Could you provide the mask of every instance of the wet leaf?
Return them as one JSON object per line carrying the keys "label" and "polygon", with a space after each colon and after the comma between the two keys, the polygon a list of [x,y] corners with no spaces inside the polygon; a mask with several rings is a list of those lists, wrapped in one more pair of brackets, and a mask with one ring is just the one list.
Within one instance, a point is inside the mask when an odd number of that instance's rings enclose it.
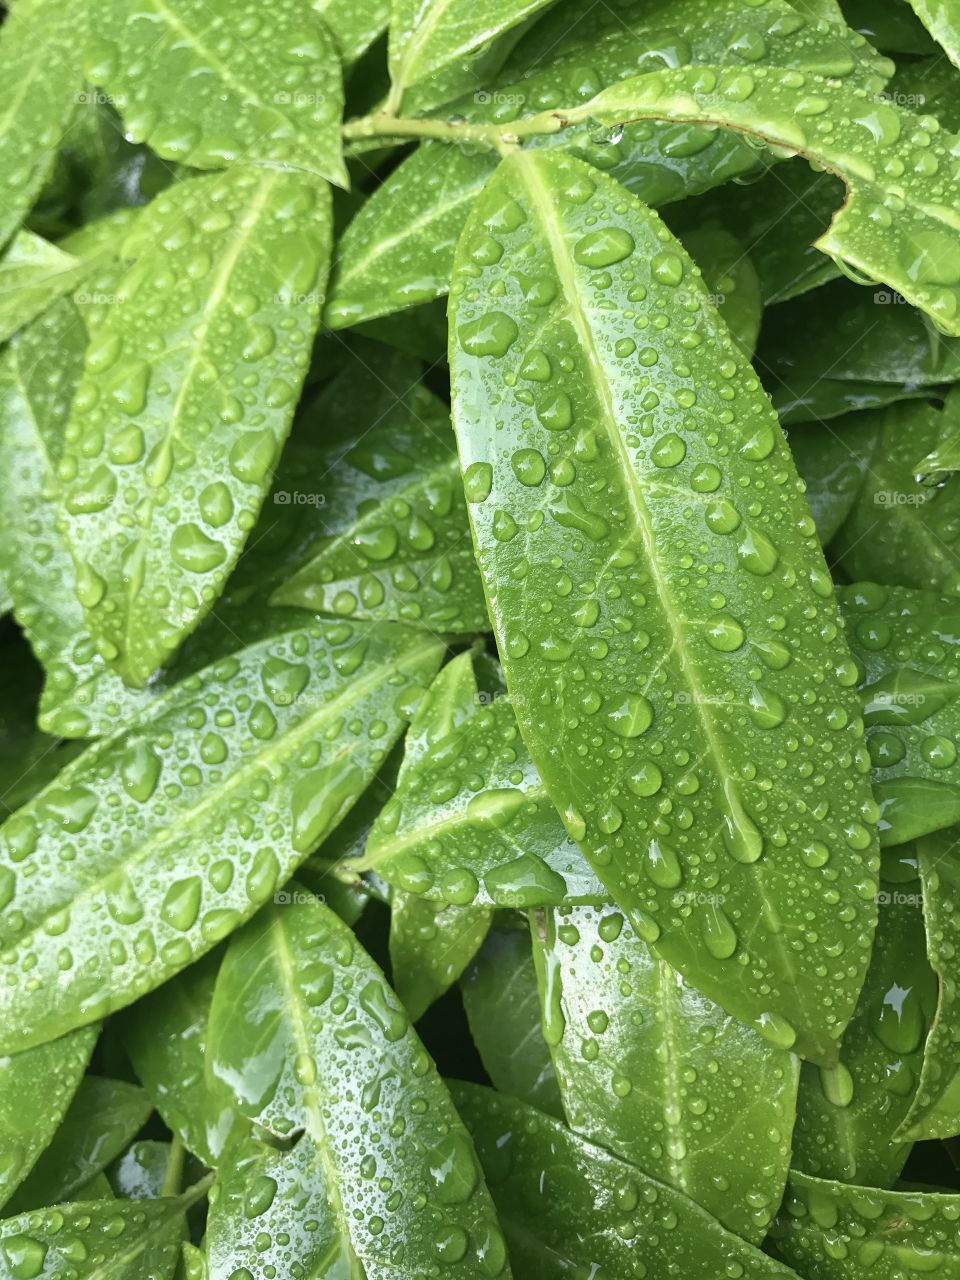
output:
{"label": "wet leaf", "polygon": [[[521,731],[564,822],[641,936],[693,984],[782,1047],[829,1063],[857,998],[874,925],[875,808],[864,774],[869,762],[858,746],[856,668],[843,648],[831,583],[776,420],[682,250],[652,214],[608,179],[561,155],[522,153],[507,160],[479,202],[461,241],[452,307],[454,416],[478,557]],[[707,914],[678,910],[674,894],[722,893],[733,946],[715,947]],[[801,896],[821,926],[817,949],[787,935]],[[843,975],[818,976],[819,952],[830,936],[847,957]],[[825,846],[835,863],[827,904],[825,879],[796,852]],[[790,739],[789,787],[773,761]],[[501,250],[486,267],[478,250],[493,239]],[[533,281],[543,304],[523,303]]]}
{"label": "wet leaf", "polygon": [[714,1276],[737,1275],[747,1280],[763,1277],[791,1277],[795,1274],[727,1231],[694,1202],[604,1150],[571,1133],[557,1121],[521,1103],[473,1085],[457,1085],[453,1091],[456,1104],[471,1131],[504,1227],[514,1264],[530,1280],[553,1280],[557,1276],[608,1272],[620,1280],[643,1280],[650,1275],[672,1280],[693,1275]]}
{"label": "wet leaf", "polygon": [[153,1140],[141,1140],[134,1143],[108,1167],[107,1174],[111,1186],[118,1197],[129,1200],[156,1199],[163,1195],[164,1182],[171,1154],[171,1143]]}
{"label": "wet leaf", "polygon": [[63,524],[78,568],[78,594],[99,651],[129,684],[141,687],[206,613],[225,581],[266,494],[279,450],[288,432],[318,319],[330,251],[330,210],[325,188],[303,173],[241,165],[222,174],[181,183],[165,193],[138,219],[124,252],[139,259],[119,285],[115,303],[93,329],[58,471],[65,492]]}
{"label": "wet leaf", "polygon": [[[241,1265],[261,1276],[277,1263],[322,1273],[324,1259],[339,1259],[340,1269],[377,1280],[395,1276],[398,1257],[411,1275],[443,1262],[450,1277],[510,1276],[505,1249],[473,1150],[443,1084],[395,995],[347,927],[324,906],[297,902],[267,909],[231,943],[217,983],[210,1022],[207,1068],[216,1088],[265,1134],[293,1140],[286,1153],[249,1139],[241,1155],[225,1158],[208,1225],[208,1253],[212,1280],[225,1280]],[[314,1228],[305,1228],[302,1208],[309,1204]],[[289,1253],[282,1247],[281,1234],[290,1238]]]}
{"label": "wet leaf", "polygon": [[0,341],[4,341],[38,315],[59,297],[73,289],[88,269],[88,265],[82,260],[27,230],[17,234],[0,257]]}
{"label": "wet leaf", "polygon": [[907,0],[925,28],[941,47],[954,65],[960,67],[960,14],[952,0]]}
{"label": "wet leaf", "polygon": [[245,649],[176,686],[117,734],[91,747],[0,828],[0,885],[3,889],[0,940],[7,951],[8,973],[21,979],[2,988],[0,1051],[29,1048],[128,1004],[155,988],[209,950],[265,902],[347,811],[384,759],[440,661],[442,646],[432,638],[392,625],[366,627],[332,622],[298,627]]}
{"label": "wet leaf", "polygon": [[491,924],[493,913],[491,909],[457,905],[438,906],[415,895],[394,892],[391,899],[390,936],[390,954],[394,987],[412,1021],[417,1021],[459,978],[482,944]]}
{"label": "wet leaf", "polygon": [[790,1141],[796,1104],[799,1063],[794,1055],[775,1048],[700,994],[639,940],[615,908],[578,907],[531,914],[531,928],[541,996],[544,1038],[550,1046],[567,1121],[575,1132],[613,1152],[646,1174],[681,1191],[737,1235],[759,1245],[779,1205],[790,1161]]}
{"label": "wet leaf", "polygon": [[359,5],[352,0],[310,0],[313,9],[324,21],[332,32],[344,63],[348,65],[356,61],[387,27],[390,11],[390,0],[375,0]]}
{"label": "wet leaf", "polygon": [[89,81],[103,88],[122,117],[129,139],[147,143],[161,157],[198,169],[219,169],[236,162],[296,167],[346,186],[339,133],[343,99],[337,44],[309,0],[274,0],[268,18],[254,6],[242,10],[224,0],[144,0],[133,9],[126,0],[106,0],[94,10],[92,40],[83,59]]}

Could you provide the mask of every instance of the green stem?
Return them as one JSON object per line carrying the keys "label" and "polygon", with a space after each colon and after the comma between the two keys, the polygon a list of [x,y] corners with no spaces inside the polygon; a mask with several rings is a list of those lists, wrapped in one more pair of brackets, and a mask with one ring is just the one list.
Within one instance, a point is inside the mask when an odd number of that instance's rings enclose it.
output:
{"label": "green stem", "polygon": [[548,111],[521,120],[499,124],[486,124],[435,119],[397,117],[384,111],[349,121],[343,128],[343,136],[349,140],[376,138],[398,142],[411,138],[443,140],[456,143],[465,142],[504,152],[515,147],[528,137],[555,134],[572,123],[577,113]]}
{"label": "green stem", "polygon": [[161,1196],[176,1196],[180,1193],[185,1154],[185,1148],[179,1136],[174,1135],[171,1142],[170,1150],[161,1190]]}

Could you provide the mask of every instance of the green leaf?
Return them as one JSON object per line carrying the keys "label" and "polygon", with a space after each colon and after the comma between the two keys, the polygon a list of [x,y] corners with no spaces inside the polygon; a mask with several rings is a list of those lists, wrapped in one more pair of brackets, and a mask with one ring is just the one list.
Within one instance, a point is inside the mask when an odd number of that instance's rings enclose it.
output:
{"label": "green leaf", "polygon": [[925,954],[921,909],[921,891],[915,868],[896,853],[885,855],[881,874],[879,923],[871,963],[856,1012],[844,1036],[839,1063],[826,1071],[805,1063],[801,1073],[793,1151],[793,1167],[809,1174],[853,1184],[888,1187],[896,1181],[910,1152],[910,1143],[895,1139],[915,1095],[926,1036],[936,999],[936,984]]}
{"label": "green leaf", "polygon": [[0,257],[0,341],[6,341],[15,331],[31,321],[59,297],[73,289],[89,268],[89,264],[27,230],[17,234]]}
{"label": "green leaf", "polygon": [[[478,204],[461,242],[451,308],[454,416],[478,556],[521,732],[564,822],[638,932],[693,985],[781,1046],[829,1063],[856,1000],[874,927],[875,808],[864,773],[869,763],[858,745],[856,668],[843,647],[830,577],[776,420],[682,249],[653,215],[610,180],[560,154],[522,152],[506,161]],[[716,941],[715,912],[677,906],[679,890],[724,895],[725,943]],[[828,847],[837,879],[828,887],[820,871],[785,852]],[[795,926],[801,898],[818,921],[819,946],[807,946]],[[846,954],[843,974],[824,975],[819,951],[835,945]],[[523,303],[524,281],[535,280],[547,304],[534,310]],[[492,239],[499,253],[476,261]]]}
{"label": "green leaf", "polygon": [[397,107],[409,87],[430,77],[435,78],[480,51],[492,41],[553,1],[551,0],[488,0],[481,6],[462,0],[391,0],[389,44],[389,61],[392,86],[388,109]]}
{"label": "green leaf", "polygon": [[412,1021],[416,1021],[457,981],[484,941],[494,915],[490,909],[456,905],[438,906],[415,895],[395,892],[391,898],[390,935],[389,943],[394,987]]}
{"label": "green leaf", "polygon": [[960,67],[960,12],[957,8],[956,0],[909,0],[910,5],[925,28],[947,54],[954,66]]}
{"label": "green leaf", "polygon": [[943,126],[952,132],[960,131],[960,100],[957,93],[960,82],[957,69],[939,53],[927,58],[906,61],[899,66],[896,75],[890,85],[889,92],[898,96],[898,101],[912,109],[920,106],[925,112],[935,114]]}
{"label": "green leaf", "polygon": [[875,0],[843,0],[844,13],[850,25],[867,36],[875,47],[889,54],[931,55],[938,52],[936,45],[908,6],[907,0],[894,0],[879,6]]}
{"label": "green leaf", "polygon": [[70,551],[56,528],[65,426],[81,371],[87,333],[78,310],[70,299],[62,299],[26,330],[0,356],[0,466],[5,482],[0,488],[0,566],[12,594],[15,616],[47,674],[39,709],[39,725],[49,733],[69,737],[100,736],[145,703],[146,695],[128,690],[95,649],[76,592],[77,577]]}
{"label": "green leaf", "polygon": [[274,506],[295,507],[283,563],[273,554],[273,577],[280,580],[270,596],[271,603],[360,618],[401,621],[433,631],[466,633],[489,630],[488,616],[472,547],[448,407],[420,386],[371,426],[356,421],[353,411],[339,421],[324,421],[324,445],[285,451],[272,494]]}
{"label": "green leaf", "polygon": [[537,979],[529,932],[526,928],[494,927],[461,979],[461,990],[472,1037],[487,1073],[499,1092],[518,1099],[558,1118],[563,1114],[559,1089],[549,1049],[542,1035]]}
{"label": "green leaf", "polygon": [[958,655],[960,604],[929,593],[865,582],[839,589],[850,646],[863,671],[860,687],[867,744],[873,766],[873,791],[881,807],[880,844],[894,846],[960,822],[960,764],[955,743],[960,736],[960,692]]}
{"label": "green leaf", "polygon": [[531,914],[531,929],[543,1011],[543,1034],[551,1050],[567,1122],[574,1131],[688,1196],[736,1235],[760,1244],[778,1207],[789,1166],[799,1067],[796,1057],[769,1044],[688,985],[663,961],[654,957],[616,910],[577,907]]}
{"label": "green leaf", "polygon": [[[915,115],[860,91],[815,75],[756,65],[748,71],[729,71],[721,67],[657,72],[621,82],[571,114],[571,119],[595,118],[612,125],[651,117],[715,124],[745,133],[780,151],[802,154],[844,179],[848,197],[815,247],[840,259],[858,273],[889,285],[929,315],[944,332],[960,336],[960,267],[952,265],[960,217],[948,203],[958,167],[953,136],[942,132],[935,117]],[[910,174],[906,182],[889,175],[892,159],[898,172]],[[897,218],[888,206],[897,203]]]}
{"label": "green leaf", "polygon": [[13,1056],[0,1058],[0,1206],[4,1205],[18,1185],[30,1172],[44,1148],[48,1146],[63,1118],[85,1070],[97,1038],[98,1028],[90,1027],[73,1032],[60,1039]]}
{"label": "green leaf", "polygon": [[395,625],[369,626],[332,622],[293,627],[183,681],[112,737],[92,746],[0,829],[0,937],[13,981],[0,990],[0,1052],[28,1048],[124,1006],[182,970],[252,914],[336,825],[382,763],[443,654],[440,642]]}
{"label": "green leaf", "polygon": [[[885,409],[855,415],[847,422],[837,425],[836,451],[844,450],[849,463],[860,471],[861,482],[851,509],[832,543],[832,553],[848,578],[936,591],[945,596],[960,592],[960,544],[955,519],[958,479],[951,477],[940,489],[922,485],[916,478],[917,458],[937,447],[946,425],[942,414],[928,404],[917,401],[893,405]],[[817,431],[822,442],[825,429]]]}
{"label": "green leaf", "polygon": [[955,1234],[960,1197],[920,1191],[900,1192],[863,1188],[817,1179],[796,1171],[791,1175],[784,1204],[767,1245],[780,1258],[810,1280],[861,1280],[866,1271],[872,1280],[902,1280],[905,1275],[933,1273],[945,1280],[955,1280],[960,1274],[960,1251]]}
{"label": "green leaf", "polygon": [[72,1199],[77,1191],[125,1149],[149,1117],[153,1106],[143,1089],[123,1081],[88,1075],[81,1080],[58,1130],[8,1204],[8,1213],[18,1213]]}
{"label": "green leaf", "polygon": [[927,955],[940,985],[935,1017],[924,1048],[921,1074],[913,1105],[902,1123],[899,1136],[909,1140],[948,1137],[960,1133],[960,1052],[956,1037],[957,995],[954,959],[960,920],[957,915],[960,874],[957,863],[956,833],[956,829],[921,838],[915,847],[919,873],[923,889],[923,910],[926,932]]}
{"label": "green leaf", "polygon": [[163,1194],[164,1182],[172,1149],[170,1143],[147,1139],[135,1142],[111,1164],[107,1171],[109,1182],[118,1197],[129,1200],[160,1198]]}
{"label": "green leaf", "polygon": [[79,744],[63,743],[37,729],[36,719],[40,672],[21,636],[8,633],[0,651],[8,692],[0,717],[0,820],[5,819],[47,784],[79,750]]}
{"label": "green leaf", "polygon": [[497,159],[485,153],[468,154],[455,147],[436,142],[423,145],[404,160],[362,206],[337,245],[337,261],[324,318],[329,327],[339,329],[401,310],[448,292],[455,246],[470,207],[495,168]]}
{"label": "green leaf", "polygon": [[221,590],[270,485],[270,472],[289,429],[318,317],[330,251],[330,208],[326,188],[301,172],[240,166],[223,173],[178,184],[140,216],[122,253],[139,259],[120,283],[116,302],[93,331],[69,426],[61,474],[65,482],[64,525],[78,568],[78,592],[99,650],[129,684],[142,685],[198,623]]}
{"label": "green leaf", "polygon": [[453,1098],[471,1131],[501,1217],[515,1267],[528,1280],[556,1280],[561,1276],[610,1274],[620,1280],[642,1280],[646,1277],[735,1275],[747,1280],[769,1277],[791,1278],[795,1274],[727,1231],[696,1203],[601,1148],[571,1133],[557,1121],[521,1103],[474,1085],[456,1085]]}
{"label": "green leaf", "polygon": [[[423,1274],[445,1261],[444,1274],[454,1277],[510,1276],[502,1237],[471,1146],[443,1084],[394,994],[348,928],[324,906],[297,901],[287,906],[267,908],[231,943],[217,982],[208,1035],[208,1075],[262,1133],[295,1140],[288,1153],[256,1144],[248,1167],[225,1158],[208,1225],[208,1252],[212,1280],[224,1280],[242,1265],[262,1277],[270,1264],[322,1275],[335,1258],[343,1272],[378,1279],[394,1274],[401,1258],[405,1274]],[[308,1199],[315,1230],[305,1230],[300,1208]],[[276,1239],[281,1231],[293,1237],[289,1253]]]}
{"label": "green leaf", "polygon": [[734,236],[721,229],[705,228],[682,234],[681,240],[686,250],[700,268],[708,294],[741,350],[749,358],[753,356],[760,329],[762,308],[759,278],[751,260],[741,243]]}
{"label": "green leaf", "polygon": [[219,169],[236,162],[294,167],[346,186],[348,182],[341,154],[339,127],[344,105],[337,44],[308,0],[275,0],[267,16],[252,9],[242,14],[226,0],[146,0],[132,12],[126,0],[107,0],[94,11],[94,37],[83,58],[87,77],[105,90],[123,119],[128,139],[147,143],[161,157],[198,169]]}
{"label": "green leaf", "polygon": [[206,1090],[205,1057],[206,1033],[214,987],[222,956],[217,949],[136,1003],[123,1019],[124,1042],[137,1075],[168,1128],[206,1165],[214,1167],[231,1131],[233,1118],[228,1108],[218,1113]]}
{"label": "green leaf", "polygon": [[945,479],[960,470],[960,389],[954,387],[945,398],[940,436],[935,448],[916,464],[915,475],[924,485],[940,485]]}
{"label": "green leaf", "polygon": [[179,1257],[185,1210],[198,1196],[194,1191],[181,1198],[138,1201],[79,1202],[5,1219],[0,1224],[0,1280],[30,1280],[42,1276],[44,1280],[126,1280],[172,1280]]}
{"label": "green leaf", "polygon": [[0,172],[3,184],[3,203],[0,212],[0,247],[5,246],[32,207],[54,167],[57,151],[75,113],[82,81],[76,62],[77,46],[85,39],[86,6],[67,0],[21,0],[6,13],[0,37]]}
{"label": "green leaf", "polygon": [[390,12],[390,0],[370,0],[363,4],[358,4],[353,0],[311,0],[312,8],[324,21],[333,33],[343,61],[346,65],[354,63],[360,56],[387,28]]}

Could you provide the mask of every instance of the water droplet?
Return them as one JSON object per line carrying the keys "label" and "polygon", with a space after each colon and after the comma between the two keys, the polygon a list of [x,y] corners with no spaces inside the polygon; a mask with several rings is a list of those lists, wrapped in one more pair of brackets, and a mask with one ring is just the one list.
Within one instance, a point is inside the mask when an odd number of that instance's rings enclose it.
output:
{"label": "water droplet", "polygon": [[616,227],[606,227],[586,234],[574,245],[573,256],[575,261],[584,266],[597,269],[613,265],[626,259],[635,250],[635,241],[627,231]]}

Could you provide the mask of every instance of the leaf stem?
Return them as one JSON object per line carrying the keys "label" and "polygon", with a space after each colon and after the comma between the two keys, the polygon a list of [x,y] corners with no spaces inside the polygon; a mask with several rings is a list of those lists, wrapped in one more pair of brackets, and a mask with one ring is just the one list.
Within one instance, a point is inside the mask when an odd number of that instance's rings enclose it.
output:
{"label": "leaf stem", "polygon": [[180,1193],[185,1154],[185,1149],[182,1141],[178,1135],[174,1134],[172,1139],[161,1190],[161,1196],[176,1196]]}
{"label": "leaf stem", "polygon": [[398,143],[409,138],[436,139],[457,143],[464,142],[499,151],[503,153],[518,146],[525,138],[558,133],[572,123],[575,112],[546,111],[524,119],[507,123],[487,124],[454,120],[397,117],[385,110],[346,122],[342,133],[347,140],[371,138],[393,139]]}

